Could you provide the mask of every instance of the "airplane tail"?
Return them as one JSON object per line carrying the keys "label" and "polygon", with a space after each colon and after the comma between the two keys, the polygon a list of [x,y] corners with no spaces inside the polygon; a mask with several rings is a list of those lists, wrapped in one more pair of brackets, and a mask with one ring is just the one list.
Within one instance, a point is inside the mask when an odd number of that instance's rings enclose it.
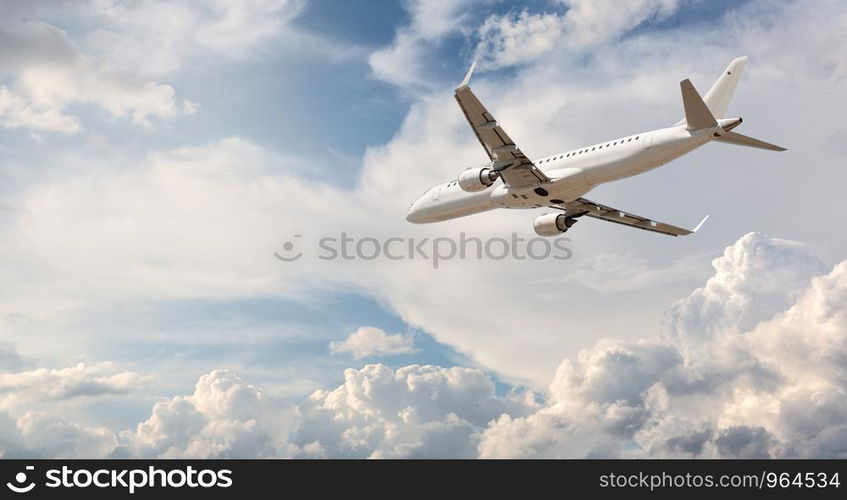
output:
{"label": "airplane tail", "polygon": [[786,148],[772,144],[734,132],[729,131],[714,140],[731,144],[775,151],[786,151]]}
{"label": "airplane tail", "polygon": [[747,56],[742,56],[733,60],[702,99],[689,79],[680,82],[685,113],[685,118],[674,125],[684,125],[690,130],[697,130],[719,126],[723,129],[723,133],[716,132],[714,140],[731,144],[783,152],[787,149],[730,131],[741,123],[741,118],[726,118],[725,115],[747,60]]}
{"label": "airplane tail", "polygon": [[703,99],[708,107],[715,116],[724,119],[730,102],[734,94],[738,82],[741,76],[748,57],[746,56],[735,58],[728,66],[706,94]]}

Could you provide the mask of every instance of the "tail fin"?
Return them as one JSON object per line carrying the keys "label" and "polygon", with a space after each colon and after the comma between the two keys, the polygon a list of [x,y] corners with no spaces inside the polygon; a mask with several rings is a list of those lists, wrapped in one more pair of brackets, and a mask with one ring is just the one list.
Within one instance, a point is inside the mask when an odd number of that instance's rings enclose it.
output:
{"label": "tail fin", "polygon": [[742,56],[733,60],[706,94],[704,98],[704,101],[714,116],[725,119],[727,110],[747,60],[747,56]]}
{"label": "tail fin", "polygon": [[[747,60],[747,56],[742,56],[733,60],[702,99],[706,106],[713,116],[719,119],[725,117],[730,102]],[[676,126],[686,124],[687,119],[682,119],[674,125]]]}
{"label": "tail fin", "polygon": [[785,151],[785,148],[730,131],[737,125],[741,123],[741,118],[724,120],[728,107],[747,60],[747,56],[742,56],[733,60],[702,99],[689,79],[680,82],[685,113],[685,118],[676,123],[675,126],[684,125],[690,130],[695,130],[713,127],[718,125],[717,117],[724,128],[724,132],[720,135],[716,132],[714,140],[731,144],[776,151]]}
{"label": "tail fin", "polygon": [[688,78],[680,83],[685,114],[685,122],[689,130],[698,130],[713,127],[718,125],[717,121],[705,102],[700,96]]}
{"label": "tail fin", "polygon": [[728,132],[714,140],[718,141],[738,145],[775,151],[785,151],[785,148],[772,144],[734,132]]}

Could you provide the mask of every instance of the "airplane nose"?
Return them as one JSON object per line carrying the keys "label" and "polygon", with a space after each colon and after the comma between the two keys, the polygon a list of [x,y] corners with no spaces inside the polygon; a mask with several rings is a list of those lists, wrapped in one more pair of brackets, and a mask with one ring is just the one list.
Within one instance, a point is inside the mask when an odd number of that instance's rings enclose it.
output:
{"label": "airplane nose", "polygon": [[415,206],[413,204],[408,211],[406,217],[407,222],[416,223],[418,222],[418,215],[416,212]]}
{"label": "airplane nose", "polygon": [[413,223],[419,223],[423,222],[421,214],[420,205],[419,200],[416,200],[410,207],[407,213],[406,218],[407,221]]}

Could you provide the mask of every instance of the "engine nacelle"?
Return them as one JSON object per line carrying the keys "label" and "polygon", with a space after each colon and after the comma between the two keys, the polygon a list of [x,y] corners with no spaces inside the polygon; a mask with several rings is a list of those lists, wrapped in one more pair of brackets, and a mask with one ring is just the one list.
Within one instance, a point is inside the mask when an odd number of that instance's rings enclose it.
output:
{"label": "engine nacelle", "polygon": [[548,213],[540,216],[535,219],[533,224],[535,232],[540,236],[555,236],[565,232],[578,221],[577,219],[568,217],[564,214]]}
{"label": "engine nacelle", "polygon": [[470,168],[460,173],[458,177],[458,183],[461,189],[467,192],[476,192],[481,191],[492,185],[499,176],[488,167],[482,167],[480,168]]}

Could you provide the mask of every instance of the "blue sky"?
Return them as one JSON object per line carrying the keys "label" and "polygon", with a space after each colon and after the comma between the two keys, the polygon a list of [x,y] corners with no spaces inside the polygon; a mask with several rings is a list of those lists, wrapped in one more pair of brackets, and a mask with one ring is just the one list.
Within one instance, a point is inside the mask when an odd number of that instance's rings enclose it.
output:
{"label": "blue sky", "polygon": [[[669,454],[654,435],[583,437],[544,427],[545,417],[590,429],[607,429],[621,402],[604,400],[614,380],[591,381],[591,373],[619,377],[626,358],[660,368],[709,355],[722,361],[734,317],[751,318],[751,338],[764,338],[769,327],[792,333],[791,311],[815,297],[811,277],[837,271],[847,246],[834,203],[841,193],[845,130],[840,121],[845,65],[833,48],[845,40],[838,23],[846,14],[839,2],[757,2],[644,0],[630,2],[447,0],[440,2],[340,2],[309,0],[251,0],[244,2],[9,2],[0,25],[0,35],[16,43],[0,53],[0,277],[4,284],[0,345],[11,366],[0,377],[8,396],[0,406],[15,428],[0,436],[0,448],[8,455],[104,456],[120,448],[141,456],[335,456],[500,456],[534,449],[538,456]],[[473,89],[532,158],[675,122],[682,113],[677,81],[689,77],[704,91],[729,61],[745,53],[751,58],[730,110],[745,117],[743,132],[790,147],[783,155],[713,144],[651,173],[595,189],[590,198],[686,227],[710,212],[713,218],[697,237],[670,239],[586,220],[570,234],[574,258],[565,262],[451,261],[434,270],[428,261],[320,261],[313,255],[284,264],[272,256],[296,233],[307,243],[345,231],[358,237],[531,236],[533,212],[490,213],[432,226],[405,224],[405,209],[422,191],[485,158],[452,98],[452,90],[474,58],[480,61]],[[713,427],[702,455],[730,456],[717,439],[731,425],[765,427],[773,440],[755,444],[774,456],[799,450],[775,416],[749,416],[721,385],[711,401],[723,411],[695,424],[665,413],[652,424],[668,434]],[[652,406],[673,378],[660,371],[623,375],[645,381],[625,413],[661,414]],[[69,449],[55,449],[35,439],[37,423],[57,421],[61,413]],[[185,403],[206,423],[184,443],[167,432],[167,423],[189,421]],[[564,397],[601,409],[605,418],[557,404]],[[368,346],[368,356],[332,351],[331,342]],[[257,409],[255,428],[231,409],[241,404]],[[219,443],[243,434],[253,447],[216,449]],[[364,430],[382,427],[409,440],[378,439]],[[381,406],[380,391],[407,405],[390,411]],[[703,330],[715,341],[687,351]],[[216,435],[223,422],[243,425],[230,434]],[[694,369],[722,374],[732,362]],[[455,431],[460,448],[438,448]],[[797,379],[794,395],[819,382]],[[786,42],[783,32],[815,34]],[[762,365],[782,358],[773,346]],[[537,430],[552,449],[530,441]],[[273,454],[260,445],[274,438]],[[49,386],[73,388],[57,395]]]}

